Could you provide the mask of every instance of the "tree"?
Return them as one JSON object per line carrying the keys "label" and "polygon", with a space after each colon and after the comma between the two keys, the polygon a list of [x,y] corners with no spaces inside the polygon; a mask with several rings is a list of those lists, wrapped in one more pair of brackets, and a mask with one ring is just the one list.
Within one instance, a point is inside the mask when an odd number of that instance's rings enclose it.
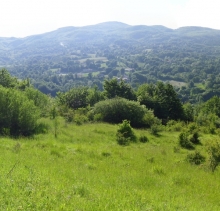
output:
{"label": "tree", "polygon": [[192,105],[193,104],[187,103],[183,105],[184,113],[184,119],[185,121],[189,121],[192,122],[194,118],[194,109]]}
{"label": "tree", "polygon": [[19,91],[15,89],[10,89],[2,87],[0,87],[0,133],[3,134],[11,135],[16,136],[22,135],[26,136],[30,135],[34,133],[37,126],[37,121],[40,116],[39,113],[39,109],[35,106],[33,101],[28,99],[27,96],[25,96],[24,92]]}
{"label": "tree", "polygon": [[17,79],[13,77],[11,77],[10,73],[5,69],[4,68],[0,70],[0,85],[4,86],[2,87],[12,88],[16,86],[17,83],[18,85]]}
{"label": "tree", "polygon": [[70,108],[76,109],[85,107],[89,105],[88,98],[89,93],[88,91],[88,87],[81,86],[79,87],[73,88],[67,92],[65,93],[58,92],[57,95],[58,99],[60,104],[65,105],[66,105]]}
{"label": "tree", "polygon": [[33,88],[34,87],[28,87],[24,90],[24,94],[28,97],[28,99],[33,101],[35,106],[36,106],[41,109],[40,110],[42,116],[45,116],[48,110],[49,102],[50,97],[49,99],[49,97],[38,90]]}
{"label": "tree", "polygon": [[137,97],[139,102],[144,105],[148,108],[151,109],[155,109],[156,105],[157,101],[156,103],[155,94],[155,90],[156,86],[151,83],[152,84],[145,84],[147,83],[140,85],[138,88],[137,93]]}
{"label": "tree", "polygon": [[136,96],[131,86],[122,80],[122,78],[118,83],[118,80],[117,79],[114,79],[110,80],[105,80],[104,85],[104,93],[106,97],[110,99],[110,98],[119,97],[125,98],[131,100],[136,100]]}
{"label": "tree", "polygon": [[88,95],[88,102],[90,105],[91,106],[92,106],[98,102],[102,100],[104,100],[104,96],[102,92],[98,90],[98,86],[95,85],[93,88],[88,89],[89,94]]}
{"label": "tree", "polygon": [[168,84],[165,84],[161,82],[158,82],[157,85],[149,84],[151,85],[145,84],[140,86],[137,92],[138,99],[140,103],[146,105],[146,107],[154,110],[154,113],[158,118],[166,120],[172,119],[174,120],[183,119],[184,115],[182,104],[175,91],[172,85]]}
{"label": "tree", "polygon": [[174,120],[183,119],[184,115],[182,104],[175,91],[172,85],[168,84],[163,84],[162,82],[158,82],[155,94],[156,94],[156,98],[159,104],[156,111],[155,110],[155,115],[162,119],[172,119]]}
{"label": "tree", "polygon": [[124,76],[125,73],[125,69],[123,68],[121,68],[120,72],[122,77],[123,76]]}
{"label": "tree", "polygon": [[92,73],[88,73],[88,78],[90,81],[91,79],[92,81],[93,75]]}
{"label": "tree", "polygon": [[217,96],[215,96],[213,97],[207,101],[204,105],[203,110],[206,114],[210,114],[208,113],[216,114],[219,118],[220,116],[220,98]]}

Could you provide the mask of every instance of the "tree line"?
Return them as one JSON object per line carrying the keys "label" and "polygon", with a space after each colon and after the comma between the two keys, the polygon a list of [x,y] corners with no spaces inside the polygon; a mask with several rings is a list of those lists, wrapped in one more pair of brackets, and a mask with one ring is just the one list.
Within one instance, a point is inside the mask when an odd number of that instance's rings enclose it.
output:
{"label": "tree line", "polygon": [[186,103],[182,103],[177,93],[172,85],[168,83],[158,82],[155,84],[151,83],[138,86],[137,90],[133,89],[130,84],[121,79],[119,80],[115,78],[109,80],[105,80],[103,84],[104,90],[99,90],[97,86],[92,87],[84,86],[75,87],[66,92],[58,92],[55,98],[44,94],[33,87],[28,79],[22,80],[12,77],[6,69],[1,69],[0,74],[0,134],[7,135],[20,136],[18,135],[28,136],[38,132],[40,127],[38,121],[41,117],[56,118],[57,115],[63,116],[67,122],[74,122],[78,124],[85,122],[102,121],[112,123],[120,123],[125,119],[129,121],[133,127],[140,127],[149,128],[157,126],[171,124],[172,121],[181,121],[186,123],[193,122],[202,126],[209,126],[209,131],[214,130],[220,127],[220,98],[216,95],[206,102],[196,104]]}

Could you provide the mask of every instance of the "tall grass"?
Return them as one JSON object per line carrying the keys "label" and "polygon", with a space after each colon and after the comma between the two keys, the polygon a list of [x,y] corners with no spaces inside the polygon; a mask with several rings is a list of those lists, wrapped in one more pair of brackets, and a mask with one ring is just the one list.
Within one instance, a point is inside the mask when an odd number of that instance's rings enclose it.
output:
{"label": "tall grass", "polygon": [[[207,210],[220,210],[219,197],[219,179],[220,173],[218,169],[212,174],[205,166],[195,166],[185,161],[189,151],[185,149],[174,150],[178,145],[178,138],[179,132],[161,132],[158,137],[145,130],[134,130],[137,136],[148,136],[149,142],[145,143],[137,142],[125,147],[118,145],[116,141],[116,133],[118,126],[114,125],[97,123],[80,125],[67,124],[62,119],[58,119],[57,135],[55,139],[53,120],[44,119],[49,125],[47,134],[39,134],[30,139],[23,139],[13,140],[9,138],[0,138],[0,163],[1,167],[0,176],[0,210],[99,210]],[[201,139],[203,146],[198,146],[199,151],[212,137],[204,135]]]}

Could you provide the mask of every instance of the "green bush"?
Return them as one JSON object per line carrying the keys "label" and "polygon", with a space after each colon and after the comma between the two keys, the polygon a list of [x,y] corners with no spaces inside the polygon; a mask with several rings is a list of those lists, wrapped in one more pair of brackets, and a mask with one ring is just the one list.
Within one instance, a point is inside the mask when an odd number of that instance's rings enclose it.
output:
{"label": "green bush", "polygon": [[143,121],[144,115],[148,113],[149,112],[151,112],[146,109],[146,107],[141,105],[140,104],[139,102],[131,101],[128,100],[123,98],[113,98],[115,99],[110,99],[96,103],[93,110],[93,115],[95,115],[99,114],[103,121],[111,123],[119,123],[121,122],[125,119],[129,120],[132,126],[135,127],[140,127],[144,126],[144,122]]}
{"label": "green bush", "polygon": [[38,121],[35,131],[36,135],[37,134],[43,133],[44,134],[48,132],[50,128],[50,125],[46,122],[44,118],[40,119],[40,121]]}
{"label": "green bush", "polygon": [[95,114],[93,118],[94,121],[98,122],[102,120],[103,118],[101,114]]}
{"label": "green bush", "polygon": [[161,120],[154,116],[154,114],[152,110],[148,110],[147,113],[146,112],[142,120],[142,123],[144,127],[149,128],[153,125],[161,125]]}
{"label": "green bush", "polygon": [[64,93],[58,92],[57,94],[57,98],[60,105],[64,105],[68,106],[68,107],[73,109],[84,108],[88,106],[89,105],[88,98],[89,93],[88,91],[88,87],[80,86],[82,87],[75,87],[70,90],[69,91]]}
{"label": "green bush", "polygon": [[178,132],[182,131],[185,126],[184,122],[180,121],[171,120],[169,121],[168,121],[166,125],[166,129],[169,131],[178,131]]}
{"label": "green bush", "polygon": [[149,142],[149,139],[147,138],[148,137],[143,135],[139,137],[139,141],[143,143]]}
{"label": "green bush", "polygon": [[117,143],[120,145],[125,145],[123,146],[128,145],[129,145],[130,141],[130,138],[125,138],[122,134],[118,133],[117,136]]}
{"label": "green bush", "polygon": [[220,161],[220,142],[219,140],[215,140],[211,142],[210,142],[208,146],[209,162],[209,166],[212,172],[214,172],[218,165],[219,165]]}
{"label": "green bush", "polygon": [[68,123],[73,122],[74,118],[74,111],[71,109],[67,109],[69,110],[65,113],[63,114],[65,115],[63,115],[66,121],[66,122],[70,122]]}
{"label": "green bush", "polygon": [[191,135],[189,137],[190,142],[192,142],[194,144],[201,144],[201,143],[199,139],[199,135],[198,131],[193,131]]}
{"label": "green bush", "polygon": [[35,131],[37,126],[37,121],[40,117],[40,113],[39,109],[35,106],[33,101],[28,99],[22,91],[0,87],[0,133],[4,135],[6,131],[9,135],[17,136],[21,135],[26,136],[32,135]]}
{"label": "green bush", "polygon": [[82,125],[84,123],[88,122],[88,120],[87,116],[78,114],[75,114],[74,117],[74,122],[78,125]]}
{"label": "green bush", "polygon": [[187,128],[190,133],[192,133],[194,131],[198,130],[198,127],[196,123],[191,123],[189,124],[188,124]]}
{"label": "green bush", "polygon": [[181,147],[188,149],[194,149],[195,148],[188,138],[188,133],[186,132],[182,132],[181,134],[180,132],[179,139],[179,143]]}
{"label": "green bush", "polygon": [[162,129],[161,125],[155,124],[153,124],[150,129],[151,134],[155,135],[155,136],[159,134],[159,132],[163,131],[162,130]]}
{"label": "green bush", "polygon": [[87,108],[79,108],[75,110],[72,109],[65,106],[60,107],[62,108],[62,113],[61,113],[64,117],[67,122],[74,122],[78,125],[82,125],[82,124],[87,122],[89,121],[89,117],[88,113],[90,108],[89,107]]}
{"label": "green bush", "polygon": [[117,142],[120,145],[127,145],[131,142],[136,142],[137,138],[131,126],[130,127],[130,122],[127,120],[123,120],[122,124],[120,124],[116,134]]}
{"label": "green bush", "polygon": [[216,128],[214,124],[210,124],[210,125],[208,130],[210,134],[216,134]]}
{"label": "green bush", "polygon": [[40,110],[41,116],[46,116],[48,113],[48,108],[50,108],[50,99],[49,97],[38,90],[31,87],[26,87],[24,93],[28,98],[28,99],[33,101],[35,106],[36,106],[41,109]]}
{"label": "green bush", "polygon": [[187,157],[187,161],[191,163],[192,164],[199,165],[205,162],[205,157],[203,155],[202,156],[200,152],[196,151],[196,152],[188,154]]}

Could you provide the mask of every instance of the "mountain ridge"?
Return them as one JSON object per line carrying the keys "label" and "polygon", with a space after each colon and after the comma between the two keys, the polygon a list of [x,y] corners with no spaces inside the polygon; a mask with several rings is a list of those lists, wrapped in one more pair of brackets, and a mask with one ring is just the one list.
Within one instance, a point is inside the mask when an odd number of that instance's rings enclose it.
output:
{"label": "mountain ridge", "polygon": [[[159,80],[166,82],[173,81],[178,84],[190,84],[193,90],[191,94],[189,90],[179,90],[183,100],[189,100],[188,96],[192,95],[192,102],[195,97],[193,93],[200,94],[200,99],[207,99],[214,94],[220,93],[219,85],[220,77],[220,30],[213,29],[202,27],[183,27],[176,29],[172,29],[159,25],[150,26],[142,25],[136,25],[134,26],[119,22],[112,21],[88,26],[78,27],[71,26],[63,27],[53,31],[42,34],[29,36],[24,38],[0,38],[0,66],[5,67],[15,76],[19,78],[30,78],[35,86],[45,93],[55,96],[57,91],[64,91],[73,86],[84,85],[90,86],[94,83],[100,87],[102,82],[105,78],[120,77],[124,73],[126,77],[134,87],[138,84],[145,83],[155,83]],[[193,87],[193,83],[201,83],[200,88]],[[87,76],[90,72],[89,78],[81,78]],[[211,92],[206,92],[205,86]],[[210,87],[214,87],[212,91]]]}
{"label": "mountain ridge", "polygon": [[104,22],[96,24],[89,25],[83,26],[69,26],[61,27],[57,29],[51,31],[38,34],[35,34],[27,36],[21,38],[12,36],[10,37],[1,37],[0,35],[0,42],[2,38],[3,39],[20,39],[20,40],[29,38],[35,36],[41,36],[49,34],[56,32],[64,31],[69,30],[76,30],[95,29],[104,30],[102,29],[108,30],[107,26],[108,27],[111,27],[111,31],[113,29],[129,28],[136,29],[138,28],[147,29],[160,29],[158,28],[168,31],[172,32],[171,31],[175,32],[176,31],[180,31],[182,32],[190,30],[191,31],[209,31],[216,32],[220,33],[220,30],[207,27],[193,26],[185,26],[174,29],[161,25],[142,25],[144,24],[136,25],[130,25],[122,22],[114,21],[107,21],[109,22]]}

